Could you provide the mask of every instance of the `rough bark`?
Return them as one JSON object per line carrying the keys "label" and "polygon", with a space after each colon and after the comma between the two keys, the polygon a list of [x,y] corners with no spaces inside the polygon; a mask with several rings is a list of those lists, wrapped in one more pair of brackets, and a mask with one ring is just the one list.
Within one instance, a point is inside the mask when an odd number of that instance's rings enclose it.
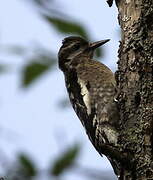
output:
{"label": "rough bark", "polygon": [[116,73],[116,78],[118,86],[118,98],[119,102],[121,119],[120,126],[120,134],[118,144],[118,149],[121,153],[121,157],[125,158],[126,156],[126,161],[121,161],[120,175],[119,179],[124,180],[149,180],[153,179],[153,0],[118,0],[116,3],[119,13],[118,17],[122,32],[122,35],[119,49],[119,53],[118,70]]}

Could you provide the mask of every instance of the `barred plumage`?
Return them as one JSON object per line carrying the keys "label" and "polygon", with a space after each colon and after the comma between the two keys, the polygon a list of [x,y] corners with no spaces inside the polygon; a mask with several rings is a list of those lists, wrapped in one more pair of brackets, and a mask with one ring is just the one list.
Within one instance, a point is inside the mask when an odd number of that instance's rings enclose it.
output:
{"label": "barred plumage", "polygon": [[116,84],[115,80],[114,75],[108,67],[101,63],[92,59],[93,57],[94,50],[108,41],[108,40],[99,41],[94,43],[89,43],[85,40],[79,37],[72,36],[64,39],[62,47],[61,47],[58,55],[59,59],[59,67],[63,72],[65,76],[66,87],[68,92],[71,103],[75,111],[82,123],[85,128],[90,140],[98,152],[101,154],[103,153],[102,145],[105,144],[112,145],[116,144],[117,138],[116,124],[119,120],[119,115],[116,102],[114,101],[116,94]]}

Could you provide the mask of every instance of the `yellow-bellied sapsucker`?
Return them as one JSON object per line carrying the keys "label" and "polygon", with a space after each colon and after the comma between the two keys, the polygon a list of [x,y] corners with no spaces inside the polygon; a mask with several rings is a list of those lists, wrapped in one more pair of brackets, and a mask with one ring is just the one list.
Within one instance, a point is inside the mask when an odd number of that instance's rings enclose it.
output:
{"label": "yellow-bellied sapsucker", "polygon": [[[116,130],[116,125],[119,119],[119,115],[116,102],[115,103],[116,87],[116,83],[114,75],[108,67],[101,63],[92,59],[93,55],[95,49],[109,41],[109,39],[90,43],[80,37],[71,36],[63,39],[63,44],[59,51],[58,55],[59,61],[59,68],[63,71],[65,78],[66,86],[69,96],[72,105],[77,115],[81,121],[86,130],[87,135],[96,149],[99,153],[107,155],[103,150],[103,144],[111,146],[116,144],[118,134]],[[113,161],[111,158],[111,163]]]}

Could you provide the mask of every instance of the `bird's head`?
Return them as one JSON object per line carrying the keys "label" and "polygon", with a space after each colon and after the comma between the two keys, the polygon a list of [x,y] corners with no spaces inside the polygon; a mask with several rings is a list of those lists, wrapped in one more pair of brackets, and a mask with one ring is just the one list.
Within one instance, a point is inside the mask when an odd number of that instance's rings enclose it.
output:
{"label": "bird's head", "polygon": [[71,36],[66,38],[62,41],[62,45],[60,49],[58,54],[59,64],[59,68],[63,71],[68,68],[65,67],[69,67],[72,61],[76,61],[80,59],[82,56],[87,57],[85,58],[89,60],[92,59],[95,49],[101,46],[110,40],[108,39],[99,41],[91,43],[90,43],[84,39],[80,37],[75,36]]}

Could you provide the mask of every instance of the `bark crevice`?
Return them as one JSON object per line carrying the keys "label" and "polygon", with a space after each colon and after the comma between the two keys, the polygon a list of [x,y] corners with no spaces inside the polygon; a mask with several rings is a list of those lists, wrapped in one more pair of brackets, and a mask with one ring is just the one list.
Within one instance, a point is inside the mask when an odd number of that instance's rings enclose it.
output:
{"label": "bark crevice", "polygon": [[133,158],[129,162],[132,168],[128,168],[128,166],[125,166],[123,162],[121,162],[120,175],[119,179],[124,180],[146,180],[153,179],[153,0],[117,0],[116,3],[119,13],[118,17],[121,28],[122,33],[120,45],[118,53],[119,60],[118,63],[118,70],[115,74],[118,88],[118,97],[120,114],[121,118],[118,143],[119,151],[123,154],[128,154],[128,156]]}

